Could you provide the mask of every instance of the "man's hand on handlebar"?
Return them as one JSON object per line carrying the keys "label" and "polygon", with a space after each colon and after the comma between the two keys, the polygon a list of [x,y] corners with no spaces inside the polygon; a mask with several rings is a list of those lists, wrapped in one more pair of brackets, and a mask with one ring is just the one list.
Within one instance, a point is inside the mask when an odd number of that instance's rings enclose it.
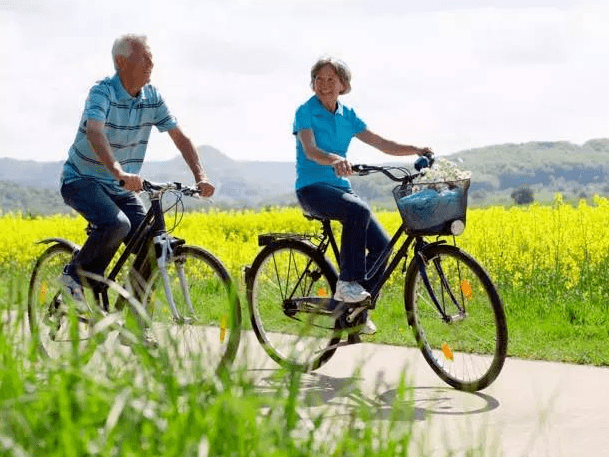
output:
{"label": "man's hand on handlebar", "polygon": [[210,197],[214,194],[215,188],[212,184],[205,180],[204,180],[197,183],[198,190],[201,197],[209,198]]}
{"label": "man's hand on handlebar", "polygon": [[123,173],[117,178],[121,186],[130,191],[139,192],[143,190],[143,179],[139,175],[130,173]]}

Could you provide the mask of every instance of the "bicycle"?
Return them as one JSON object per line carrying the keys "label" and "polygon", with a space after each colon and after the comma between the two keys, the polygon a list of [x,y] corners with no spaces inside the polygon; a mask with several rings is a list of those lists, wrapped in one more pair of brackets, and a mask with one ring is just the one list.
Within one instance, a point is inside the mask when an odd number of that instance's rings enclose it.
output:
{"label": "bicycle", "polygon": [[[489,275],[475,259],[455,245],[448,244],[444,236],[456,236],[464,230],[469,181],[441,183],[457,195],[456,210],[452,215],[409,214],[402,205],[404,197],[417,196],[416,181],[433,162],[433,158],[421,158],[414,164],[418,173],[412,173],[406,167],[354,165],[353,170],[360,175],[379,172],[398,184],[393,193],[402,217],[402,223],[393,236],[389,245],[368,274],[370,300],[359,304],[336,302],[333,297],[338,276],[337,270],[326,255],[330,247],[338,266],[340,253],[330,220],[304,214],[308,219],[317,220],[321,225],[321,234],[269,233],[259,235],[258,242],[262,248],[245,272],[250,319],[257,338],[271,358],[281,365],[304,371],[315,370],[327,362],[340,346],[361,341],[357,331],[365,321],[367,312],[375,307],[381,291],[392,274],[403,261],[405,311],[407,320],[425,360],[443,381],[458,389],[469,391],[480,390],[490,385],[500,373],[507,353],[508,332],[502,301]],[[406,236],[405,242],[397,245],[402,236]]]}
{"label": "bicycle", "polygon": [[[108,339],[108,333],[116,328],[117,317],[127,302],[140,326],[153,333],[154,337],[161,335],[169,347],[180,347],[174,355],[179,358],[188,352],[205,358],[207,365],[218,369],[229,366],[233,361],[239,345],[241,321],[241,306],[236,289],[226,268],[214,255],[202,248],[185,244],[185,240],[169,235],[181,221],[184,209],[182,196],[199,196],[197,187],[174,183],[154,183],[144,179],[143,190],[150,198],[150,207],[144,219],[105,279],[81,272],[86,298],[85,303],[75,302],[61,282],[62,268],[69,263],[80,247],[72,241],[61,238],[46,238],[37,243],[51,245],[38,257],[30,279],[28,298],[28,312],[29,328],[43,357],[60,358],[70,351],[76,351],[79,357],[85,360]],[[174,207],[176,212],[172,229],[167,228],[164,215]],[[173,195],[174,201],[167,209],[163,209],[163,197]],[[129,295],[124,290],[114,298],[118,283],[124,283]],[[136,258],[129,264],[131,254]]]}

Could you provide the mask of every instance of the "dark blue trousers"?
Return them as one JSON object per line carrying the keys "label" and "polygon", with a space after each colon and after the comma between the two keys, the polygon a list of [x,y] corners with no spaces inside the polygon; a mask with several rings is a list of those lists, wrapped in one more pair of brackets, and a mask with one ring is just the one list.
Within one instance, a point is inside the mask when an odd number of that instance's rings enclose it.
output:
{"label": "dark blue trousers", "polygon": [[366,275],[391,240],[366,203],[351,191],[324,184],[313,184],[297,190],[296,194],[302,208],[312,215],[340,221],[343,227],[341,241],[340,264],[340,273],[339,278],[344,281],[357,281],[366,287]]}
{"label": "dark blue trousers", "polygon": [[123,240],[127,242],[144,219],[146,215],[146,210],[141,199],[134,192],[126,192],[119,194],[114,194],[96,180],[90,179],[80,179],[61,186],[61,194],[66,204],[74,209],[93,225],[93,230],[69,267],[68,272],[76,277],[75,270],[80,269],[103,276],[106,269]]}

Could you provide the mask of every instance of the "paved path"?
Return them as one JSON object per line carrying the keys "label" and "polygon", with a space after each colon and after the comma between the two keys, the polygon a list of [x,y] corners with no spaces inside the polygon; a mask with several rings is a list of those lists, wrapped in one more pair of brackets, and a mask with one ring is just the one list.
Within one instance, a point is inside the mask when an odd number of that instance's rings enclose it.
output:
{"label": "paved path", "polygon": [[[364,405],[372,409],[378,421],[387,420],[392,411],[405,428],[412,426],[414,437],[410,451],[415,455],[437,456],[452,455],[470,455],[471,449],[481,449],[483,455],[534,457],[539,456],[558,457],[563,456],[592,457],[609,455],[609,369],[585,366],[513,359],[508,359],[499,377],[489,388],[477,393],[460,392],[443,383],[428,366],[417,349],[363,343],[340,348],[327,364],[314,373],[304,375],[300,413],[305,429],[310,419],[323,413],[332,419],[331,429],[337,431],[349,419],[349,412]],[[261,389],[273,387],[272,374],[278,367],[262,350],[250,331],[243,334],[238,362],[248,362],[248,369]],[[408,400],[395,405],[396,392],[402,373],[408,382],[406,393]]]}

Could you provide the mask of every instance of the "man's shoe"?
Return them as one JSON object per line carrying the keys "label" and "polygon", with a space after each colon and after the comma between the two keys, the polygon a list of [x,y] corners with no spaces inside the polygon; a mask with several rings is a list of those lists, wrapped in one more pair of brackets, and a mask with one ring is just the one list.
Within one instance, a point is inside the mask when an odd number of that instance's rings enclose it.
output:
{"label": "man's shoe", "polygon": [[[159,347],[159,343],[156,337],[152,331],[148,328],[143,331],[142,345],[149,349],[155,349]],[[133,345],[138,343],[137,337],[130,333],[126,335],[122,332],[119,332],[118,338],[118,342],[123,346],[132,347]]]}
{"label": "man's shoe", "polygon": [[150,328],[149,328],[145,330],[143,338],[143,345],[149,349],[156,349],[160,346],[158,340]]}
{"label": "man's shoe", "polygon": [[67,272],[69,266],[65,266],[63,271],[61,280],[65,287],[68,292],[75,302],[84,304],[85,300],[83,288],[79,281]]}
{"label": "man's shoe", "polygon": [[370,294],[356,281],[347,281],[337,280],[336,291],[334,297],[335,301],[340,301],[348,303],[358,303],[370,298]]}

